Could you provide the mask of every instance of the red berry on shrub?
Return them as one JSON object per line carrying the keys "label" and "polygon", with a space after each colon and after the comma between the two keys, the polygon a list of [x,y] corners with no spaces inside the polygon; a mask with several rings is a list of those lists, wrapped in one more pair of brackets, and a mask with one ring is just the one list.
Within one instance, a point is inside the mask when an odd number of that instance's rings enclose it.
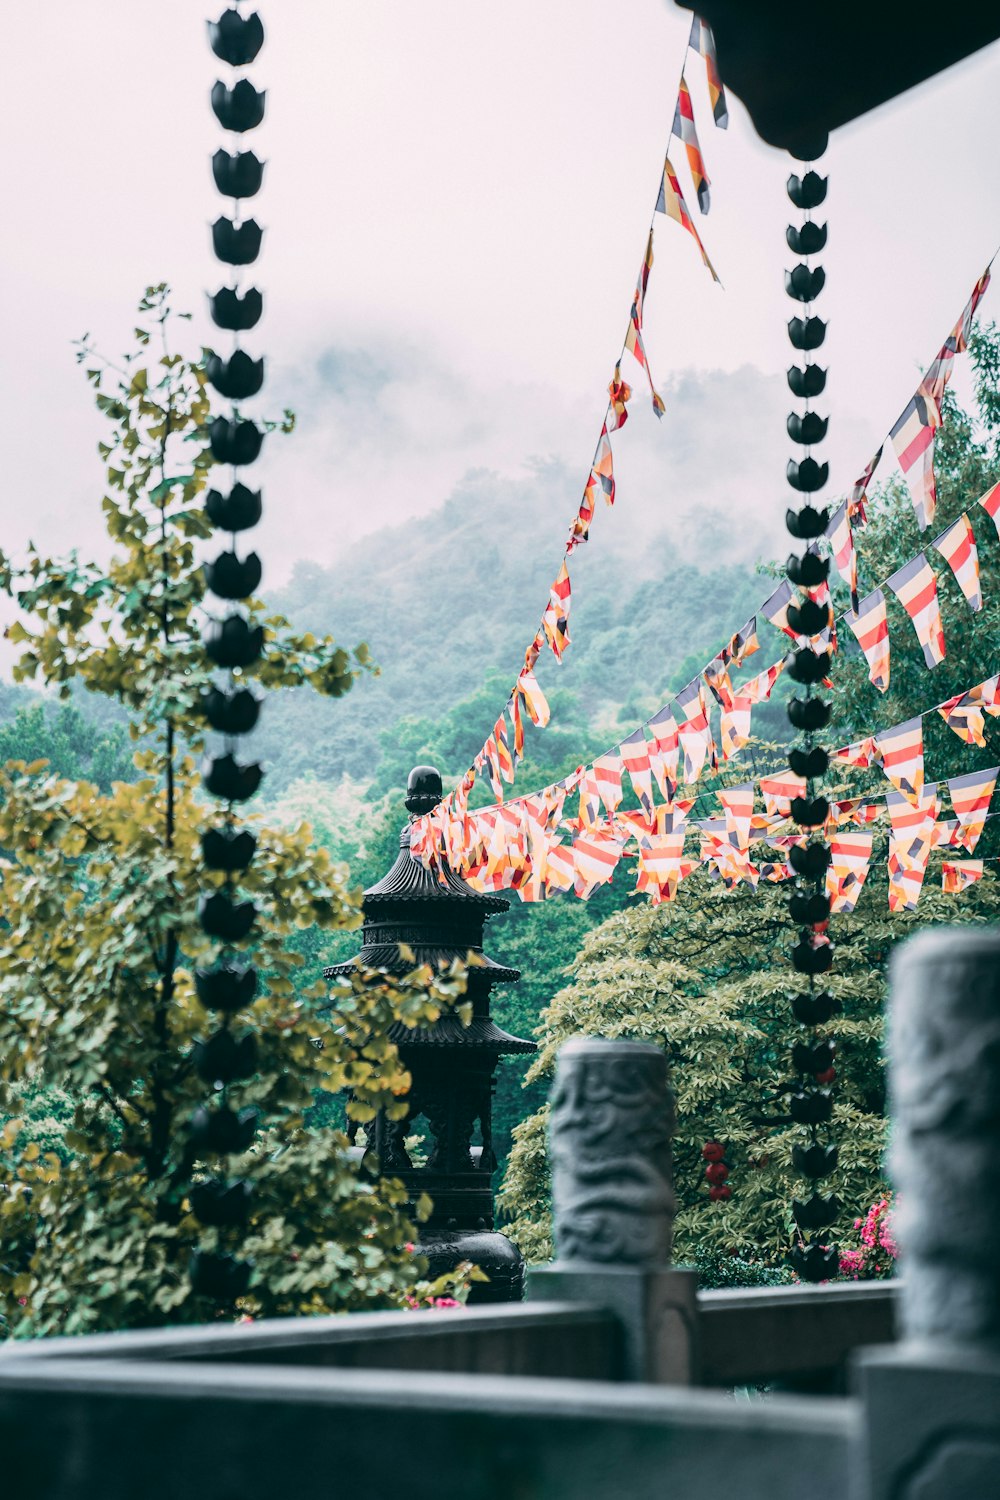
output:
{"label": "red berry on shrub", "polygon": [[705,1170],[705,1176],[708,1181],[713,1184],[721,1184],[725,1182],[729,1174],[729,1167],[723,1162],[717,1161],[709,1164]]}
{"label": "red berry on shrub", "polygon": [[832,1066],[824,1071],[815,1075],[816,1082],[826,1085],[831,1083],[837,1078],[836,1069]]}
{"label": "red berry on shrub", "polygon": [[730,1199],[732,1195],[731,1188],[726,1185],[718,1185],[710,1188],[709,1192],[709,1196],[712,1201],[724,1201]]}
{"label": "red berry on shrub", "polygon": [[724,1155],[724,1147],[717,1141],[713,1140],[706,1143],[702,1148],[701,1152],[703,1159],[709,1162],[717,1162],[721,1161]]}

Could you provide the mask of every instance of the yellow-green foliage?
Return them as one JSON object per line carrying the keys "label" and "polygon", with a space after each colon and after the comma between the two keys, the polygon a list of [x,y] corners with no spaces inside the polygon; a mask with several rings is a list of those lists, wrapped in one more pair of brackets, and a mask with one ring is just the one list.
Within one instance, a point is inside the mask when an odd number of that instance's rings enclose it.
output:
{"label": "yellow-green foliage", "polygon": [[[778,1260],[793,1235],[790,1201],[809,1187],[790,1170],[790,1150],[806,1133],[781,1122],[793,1078],[789,1055],[794,1039],[819,1036],[796,1026],[787,999],[798,985],[785,951],[794,939],[779,886],[727,893],[697,870],[682,887],[677,901],[662,908],[639,903],[611,917],[586,937],[568,986],[557,994],[541,1019],[541,1047],[528,1078],[551,1078],[558,1046],[575,1034],[652,1041],[667,1051],[679,1115],[674,1155],[677,1196],[676,1258],[693,1260],[697,1250],[733,1252],[751,1260]],[[959,898],[946,897],[928,881],[918,914],[888,914],[884,876],[874,872],[861,914],[835,918],[836,961],[823,983],[843,1001],[843,1012],[825,1030],[838,1044],[833,1135],[840,1145],[840,1167],[830,1184],[843,1202],[842,1218],[830,1235],[845,1231],[882,1190],[885,1136],[883,1071],[880,1053],[886,965],[890,947],[923,920],[989,920],[997,911],[992,882],[976,886]],[[517,1127],[501,1201],[513,1221],[507,1229],[531,1261],[551,1256],[546,1108],[542,1108]],[[733,1197],[727,1202],[710,1202],[700,1147],[713,1138],[725,1144]]]}
{"label": "yellow-green foliage", "polygon": [[[0,773],[0,1123],[0,1315],[15,1335],[85,1332],[205,1318],[215,1309],[191,1293],[187,1264],[194,1248],[229,1248],[222,1231],[202,1228],[189,1210],[189,1185],[220,1165],[191,1155],[189,1121],[211,1092],[192,1067],[193,1046],[219,1024],[196,1000],[192,971],[214,955],[197,919],[198,897],[223,879],[204,870],[198,838],[220,814],[200,793],[193,755],[205,740],[197,702],[213,671],[201,643],[203,582],[194,543],[209,533],[199,498],[211,465],[205,429],[210,414],[203,370],[166,349],[167,289],[150,288],[139,309],[163,337],[163,355],[147,363],[151,329],[137,328],[137,352],[111,375],[98,361],[88,372],[113,431],[103,448],[109,488],[102,504],[115,549],[109,565],[53,560],[32,549],[23,569],[0,555],[0,583],[26,613],[10,633],[24,648],[15,672],[65,690],[73,677],[127,706],[140,749],[135,783],[117,782],[107,791],[52,775],[45,762],[8,764]],[[303,1121],[317,1091],[352,1092],[351,1115],[369,1121],[380,1107],[398,1116],[409,1080],[386,1033],[396,1019],[415,1025],[462,1001],[464,973],[361,974],[340,988],[322,1022],[312,1009],[323,985],[296,985],[300,957],[289,940],[303,928],[345,929],[360,923],[359,897],[305,826],[273,828],[247,812],[259,846],[239,888],[259,905],[252,956],[262,976],[259,998],[233,1024],[256,1038],[256,1072],[227,1091],[232,1108],[256,1107],[261,1124],[251,1151],[224,1168],[254,1184],[248,1228],[238,1247],[255,1268],[243,1312],[277,1315],[412,1302],[421,1265],[406,1246],[414,1237],[400,1184],[359,1178],[341,1133],[311,1131]],[[296,635],[279,617],[270,617],[257,681],[342,694],[367,660],[363,646],[350,655],[329,639]],[[42,1090],[74,1110],[59,1151],[42,1149],[24,1103]]]}

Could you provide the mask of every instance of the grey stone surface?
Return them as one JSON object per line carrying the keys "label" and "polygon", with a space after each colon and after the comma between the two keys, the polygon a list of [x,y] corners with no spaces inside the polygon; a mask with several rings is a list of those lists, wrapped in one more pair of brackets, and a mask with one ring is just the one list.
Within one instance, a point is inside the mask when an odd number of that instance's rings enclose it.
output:
{"label": "grey stone surface", "polygon": [[109,1334],[0,1343],[0,1363],[63,1359],[186,1361],[330,1368],[385,1369],[608,1380],[619,1377],[621,1362],[621,1333],[617,1317],[596,1307],[546,1305],[528,1309],[519,1303],[494,1307],[371,1313],[328,1317],[268,1319],[250,1324],[214,1324]]}
{"label": "grey stone surface", "polygon": [[889,1037],[891,1110],[893,1121],[890,1167],[899,1196],[895,1225],[907,1273],[901,1306],[903,1332],[910,1338],[1000,1345],[1000,1198],[993,1183],[1000,1149],[1000,930],[968,927],[933,929],[900,946],[892,962]]}
{"label": "grey stone surface", "polygon": [[603,1307],[613,1312],[620,1326],[623,1340],[621,1374],[626,1380],[660,1384],[688,1385],[697,1383],[699,1374],[697,1276],[694,1270],[595,1265],[578,1262],[559,1263],[528,1272],[528,1298],[563,1300]]}
{"label": "grey stone surface", "polygon": [[626,1387],[586,1382],[344,1371],[53,1360],[0,1362],[0,1436],[4,1500],[198,1500],[282,1500],[289,1495],[339,1500],[494,1500],[753,1500],[844,1500],[849,1445],[858,1417],[852,1402],[789,1397],[742,1404],[716,1393]]}
{"label": "grey stone surface", "polygon": [[675,1204],[672,1182],[670,1144],[675,1122],[673,1099],[668,1090],[666,1058],[660,1048],[638,1043],[585,1038],[569,1042],[560,1050],[551,1102],[550,1139],[556,1252],[560,1263],[662,1266],[669,1265]]}
{"label": "grey stone surface", "polygon": [[702,1384],[732,1386],[828,1376],[842,1383],[852,1354],[862,1346],[894,1342],[899,1282],[882,1281],[700,1291],[698,1295],[698,1328]]}
{"label": "grey stone surface", "polygon": [[909,1342],[890,1350],[866,1352],[859,1360],[855,1386],[861,1401],[861,1432],[852,1463],[851,1500],[995,1500],[1000,1494],[1000,1357],[967,1346],[950,1348],[943,1344]]}

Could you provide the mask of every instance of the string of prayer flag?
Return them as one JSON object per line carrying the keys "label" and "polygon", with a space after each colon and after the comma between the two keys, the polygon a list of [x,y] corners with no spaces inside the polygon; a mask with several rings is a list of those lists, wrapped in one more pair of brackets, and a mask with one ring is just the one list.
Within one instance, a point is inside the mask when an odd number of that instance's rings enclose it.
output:
{"label": "string of prayer flag", "polygon": [[973,853],[983,831],[1000,769],[995,766],[988,769],[949,779],[947,783],[954,813],[959,826],[955,842],[969,853]]}
{"label": "string of prayer flag", "polygon": [[968,515],[964,512],[956,521],[936,538],[931,544],[947,561],[965,598],[973,612],[981,611],[983,602],[980,585],[978,555],[973,529]]}
{"label": "string of prayer flag", "polygon": [[830,913],[853,913],[870,867],[874,837],[873,832],[840,832],[829,839],[830,863],[827,873],[826,893],[830,899]]}
{"label": "string of prayer flag", "polygon": [[875,737],[884,773],[893,785],[901,792],[913,798],[919,798],[924,781],[923,758],[922,717],[917,716],[899,725],[881,732]]}
{"label": "string of prayer flag", "polygon": [[928,667],[933,668],[945,658],[945,644],[937,592],[936,577],[927,560],[925,553],[920,553],[892,575],[886,582],[911,616]]}
{"label": "string of prayer flag", "polygon": [[870,681],[881,692],[886,692],[889,686],[890,674],[890,649],[885,596],[881,589],[877,588],[860,602],[856,610],[849,611],[844,617],[855,636],[868,663]]}
{"label": "string of prayer flag", "polygon": [[978,504],[982,506],[993,522],[999,537],[1000,535],[1000,480],[979,499]]}
{"label": "string of prayer flag", "polygon": [[958,894],[985,876],[985,864],[983,860],[945,861],[941,865],[943,893]]}

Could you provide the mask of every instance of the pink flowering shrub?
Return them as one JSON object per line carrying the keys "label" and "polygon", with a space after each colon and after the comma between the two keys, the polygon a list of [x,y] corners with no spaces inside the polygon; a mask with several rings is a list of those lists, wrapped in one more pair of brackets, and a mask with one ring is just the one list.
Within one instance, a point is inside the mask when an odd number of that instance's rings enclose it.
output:
{"label": "pink flowering shrub", "polygon": [[857,1218],[853,1223],[859,1242],[856,1246],[842,1248],[839,1261],[840,1276],[849,1279],[885,1279],[894,1276],[898,1249],[892,1228],[892,1194],[888,1192],[871,1206],[863,1218]]}

